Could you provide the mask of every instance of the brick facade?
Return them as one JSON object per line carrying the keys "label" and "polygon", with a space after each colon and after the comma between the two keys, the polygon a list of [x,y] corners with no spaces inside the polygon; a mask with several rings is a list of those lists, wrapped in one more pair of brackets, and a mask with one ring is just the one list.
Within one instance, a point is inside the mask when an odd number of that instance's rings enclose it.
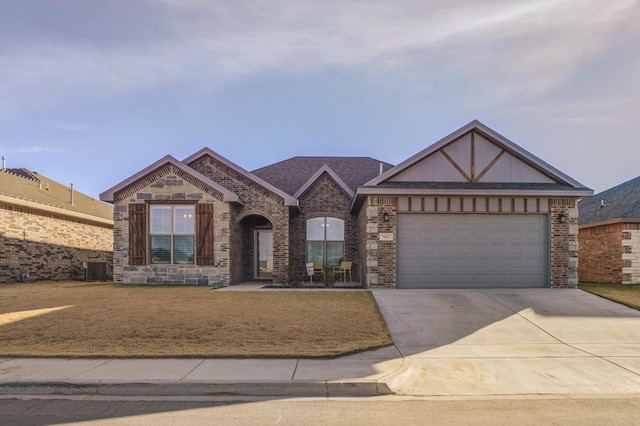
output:
{"label": "brick facade", "polygon": [[[578,283],[578,220],[577,199],[572,197],[565,198],[549,198],[550,230],[550,287],[555,288],[576,288]],[[564,218],[564,224],[559,219],[561,214]]]}
{"label": "brick facade", "polygon": [[[357,224],[359,231],[360,264],[366,265],[362,281],[365,286],[371,288],[381,287],[395,288],[397,284],[396,270],[397,264],[397,215],[399,207],[399,197],[385,196],[369,196],[360,211]],[[548,206],[549,228],[550,251],[549,256],[549,286],[553,288],[576,288],[578,283],[578,211],[576,206],[577,198],[573,197],[549,198]],[[539,203],[520,200],[522,206],[530,204],[540,209]],[[459,204],[473,206],[472,202],[464,203]],[[558,220],[562,213],[565,222]],[[515,207],[518,203],[514,201],[509,203]]]}
{"label": "brick facade", "polygon": [[356,216],[349,213],[351,199],[328,174],[324,173],[299,197],[301,214],[292,216],[290,222],[290,266],[296,270],[303,272],[307,261],[306,228],[307,220],[316,217],[334,217],[344,221],[344,260],[353,262],[352,269],[353,279],[358,281],[362,264],[359,260],[359,250],[357,238],[357,231]]}
{"label": "brick facade", "polygon": [[0,283],[16,282],[18,273],[28,273],[30,280],[64,280],[85,278],[84,262],[103,262],[107,264],[107,275],[111,275],[110,267],[113,254],[113,231],[110,225],[93,223],[87,220],[83,220],[55,213],[0,203],[0,227],[2,234],[0,241],[0,253],[2,253],[2,262],[0,268]]}
{"label": "brick facade", "polygon": [[[397,251],[396,247],[397,225],[397,198],[389,196],[368,196],[366,202],[362,207],[358,219],[358,225],[360,236],[360,245],[362,252],[360,257],[362,264],[366,266],[363,270],[363,283],[366,287],[373,288],[381,287],[396,288],[396,279]],[[380,238],[383,234],[392,235],[391,240]]]}
{"label": "brick facade", "polygon": [[[425,211],[433,206],[423,197],[411,198],[388,195],[368,195],[356,215],[350,212],[352,199],[328,173],[321,174],[299,198],[299,210],[290,210],[281,197],[214,158],[205,156],[188,166],[239,196],[243,205],[223,202],[221,194],[179,169],[169,166],[159,169],[139,182],[131,185],[118,194],[114,212],[115,225],[114,278],[116,282],[141,283],[229,284],[256,279],[255,230],[268,230],[273,233],[273,281],[277,283],[286,281],[287,267],[303,273],[306,260],[306,221],[316,217],[335,217],[345,221],[345,260],[353,261],[354,278],[368,288],[385,287],[394,289],[397,285],[397,219],[399,211]],[[201,267],[197,265],[148,265],[138,266],[130,265],[128,259],[129,240],[128,213],[129,204],[153,201],[185,201],[214,204],[215,230],[215,266]],[[486,213],[526,213],[547,214],[549,219],[549,286],[559,288],[575,288],[578,282],[578,212],[575,197],[531,199],[509,197],[492,199],[477,199],[473,197],[444,197],[442,203],[451,213],[478,212],[486,206]],[[629,258],[628,269],[636,264]],[[434,201],[435,213],[439,203]]]}
{"label": "brick facade", "polygon": [[580,254],[580,264],[579,268],[581,280],[587,282],[634,284],[640,284],[640,224],[632,223],[617,223],[590,227],[582,227],[579,232]]}
{"label": "brick facade", "polygon": [[231,225],[232,251],[233,255],[231,259],[233,275],[229,282],[234,283],[254,279],[254,250],[252,216],[267,218],[273,231],[273,281],[283,283],[286,279],[286,269],[289,262],[289,208],[285,206],[282,198],[228,166],[210,157],[206,156],[188,165],[218,184],[238,195],[243,200],[244,205],[234,210]]}
{"label": "brick facade", "polygon": [[[353,276],[366,287],[397,287],[398,218],[405,214],[535,215],[534,238],[541,237],[541,231],[549,234],[537,240],[536,251],[548,243],[548,259],[536,257],[538,271],[536,285],[574,289],[578,282],[578,198],[592,194],[591,190],[563,175],[477,121],[473,121],[395,168],[365,157],[295,157],[249,173],[206,147],[182,162],[167,156],[103,194],[103,200],[115,203],[115,239],[114,280],[126,282],[166,282],[231,284],[270,276],[257,261],[256,235],[272,235],[273,282],[287,282],[288,271],[303,272],[307,258],[307,220],[320,217],[338,218],[344,221],[344,259],[353,262]],[[130,265],[127,252],[129,248],[128,207],[161,200],[212,204],[216,223],[214,266],[203,268],[196,265],[161,267]],[[628,244],[623,246],[626,256],[623,260],[624,276],[633,281],[638,266],[632,257],[637,243],[635,233],[630,230],[622,236]],[[146,249],[135,243],[139,239],[136,231],[131,240],[131,263],[141,262]],[[144,222],[144,209],[136,207],[130,225],[137,230],[137,222]],[[457,261],[456,252],[448,251],[448,261]],[[510,226],[519,226],[527,221],[512,220]],[[521,229],[505,228],[500,234]],[[529,281],[521,280],[518,285],[527,285]],[[199,208],[209,212],[210,206]]]}

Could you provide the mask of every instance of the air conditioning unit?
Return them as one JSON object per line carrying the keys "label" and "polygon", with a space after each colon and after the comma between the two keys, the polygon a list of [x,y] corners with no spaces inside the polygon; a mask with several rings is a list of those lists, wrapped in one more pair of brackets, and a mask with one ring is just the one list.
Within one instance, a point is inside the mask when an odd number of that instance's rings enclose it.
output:
{"label": "air conditioning unit", "polygon": [[87,262],[86,264],[85,275],[86,281],[107,281],[107,266],[106,262]]}

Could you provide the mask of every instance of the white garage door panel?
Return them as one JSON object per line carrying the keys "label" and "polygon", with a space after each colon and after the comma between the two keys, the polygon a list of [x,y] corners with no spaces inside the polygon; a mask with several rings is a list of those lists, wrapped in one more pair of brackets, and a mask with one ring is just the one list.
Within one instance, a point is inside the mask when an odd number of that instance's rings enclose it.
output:
{"label": "white garage door panel", "polygon": [[547,283],[547,267],[548,251],[547,215],[494,215],[434,214],[424,215],[400,214],[398,226],[398,287],[408,288],[529,287],[545,287]]}

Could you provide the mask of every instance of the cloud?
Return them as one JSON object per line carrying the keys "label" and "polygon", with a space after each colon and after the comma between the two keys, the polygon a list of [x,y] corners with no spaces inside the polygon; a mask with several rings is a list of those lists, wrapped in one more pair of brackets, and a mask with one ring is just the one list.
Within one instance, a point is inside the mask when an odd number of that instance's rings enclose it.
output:
{"label": "cloud", "polygon": [[[484,0],[461,6],[456,2],[401,1],[392,3],[380,1],[324,2],[273,0],[266,8],[263,2],[223,2],[165,0],[161,3],[145,1],[127,3],[130,14],[154,14],[144,18],[156,22],[147,35],[140,27],[127,38],[105,42],[105,34],[113,34],[122,17],[114,15],[114,27],[94,30],[105,32],[78,38],[73,32],[73,24],[45,34],[7,40],[0,55],[0,112],[55,106],[60,102],[77,100],[93,102],[133,93],[175,85],[184,85],[199,91],[213,91],[225,84],[266,73],[293,74],[321,73],[335,68],[350,69],[372,75],[398,72],[414,76],[429,75],[431,80],[469,86],[469,99],[500,100],[517,96],[536,97],[550,92],[568,80],[583,64],[616,42],[617,30],[623,26],[633,28],[625,36],[631,39],[640,38],[640,29],[631,25],[631,18],[640,13],[639,0],[620,0],[604,4],[600,1],[570,0],[533,0],[529,2]],[[73,2],[68,2],[69,20],[83,20],[84,16],[74,16]],[[108,15],[101,22],[110,22]]]}

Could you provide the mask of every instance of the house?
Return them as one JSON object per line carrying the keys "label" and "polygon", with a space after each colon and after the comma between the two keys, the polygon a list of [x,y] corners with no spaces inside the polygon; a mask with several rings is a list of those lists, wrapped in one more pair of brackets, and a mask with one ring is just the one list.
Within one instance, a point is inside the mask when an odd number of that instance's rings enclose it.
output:
{"label": "house", "polygon": [[640,284],[640,176],[598,194],[580,201],[578,205],[579,209],[579,233],[580,255],[579,273],[582,281],[590,282],[636,284]]}
{"label": "house", "polygon": [[28,280],[107,279],[111,272],[113,249],[113,207],[73,189],[73,185],[65,186],[33,171],[23,168],[6,168],[6,160],[3,156],[3,166],[0,172],[0,284]]}
{"label": "house", "polygon": [[101,199],[114,204],[114,281],[129,283],[161,283],[232,284],[257,278],[285,282],[289,270],[303,271],[306,262],[321,261],[328,268],[339,264],[341,260],[352,261],[355,278],[366,287],[430,288],[483,287],[575,287],[577,283],[577,201],[594,192],[475,120],[396,166],[367,157],[296,157],[250,172],[207,147],[180,161],[168,155],[101,194]]}

